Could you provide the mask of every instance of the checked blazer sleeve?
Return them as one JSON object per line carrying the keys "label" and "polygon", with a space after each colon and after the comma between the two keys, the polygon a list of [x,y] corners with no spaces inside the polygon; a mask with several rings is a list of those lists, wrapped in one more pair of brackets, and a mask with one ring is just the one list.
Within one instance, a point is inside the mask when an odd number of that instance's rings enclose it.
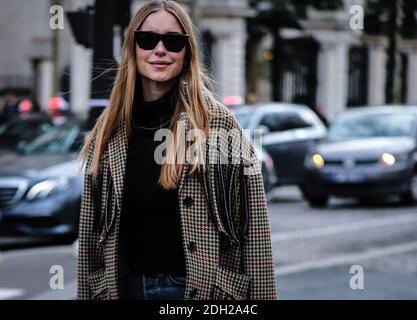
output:
{"label": "checked blazer sleeve", "polygon": [[[92,190],[92,176],[85,170],[84,180],[79,223],[78,252],[77,277],[77,298],[80,300],[92,299],[92,295],[88,281],[88,276],[99,268],[103,263],[102,252],[94,245],[99,242],[97,233],[93,232],[94,215],[95,211]],[[92,143],[86,161],[86,169],[91,165],[92,159],[93,144]]]}
{"label": "checked blazer sleeve", "polygon": [[243,244],[244,266],[246,274],[250,276],[252,280],[249,292],[249,300],[273,300],[277,299],[272,251],[270,233],[270,229],[266,202],[263,183],[261,174],[248,176],[249,202],[249,221],[248,240]]}
{"label": "checked blazer sleeve", "polygon": [[[242,159],[245,167],[245,177],[248,190],[249,222],[247,240],[243,242],[243,251],[244,271],[251,279],[248,297],[249,300],[277,300],[277,294],[274,267],[268,211],[262,176],[261,165],[257,157],[253,146],[246,135],[242,131],[241,135],[242,143],[249,150],[245,153],[250,159]],[[236,119],[234,118],[235,125],[233,126],[242,130]]]}

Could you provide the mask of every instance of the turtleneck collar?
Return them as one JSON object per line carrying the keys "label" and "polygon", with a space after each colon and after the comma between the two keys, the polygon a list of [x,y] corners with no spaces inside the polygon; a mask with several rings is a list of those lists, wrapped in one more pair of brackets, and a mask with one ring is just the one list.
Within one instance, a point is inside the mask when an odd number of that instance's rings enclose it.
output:
{"label": "turtleneck collar", "polygon": [[176,104],[177,91],[179,90],[178,81],[162,96],[158,99],[153,101],[144,101],[142,87],[139,79],[137,79],[136,84],[134,102],[132,108],[132,120],[134,125],[146,127],[157,127],[168,121],[172,116],[174,112]]}

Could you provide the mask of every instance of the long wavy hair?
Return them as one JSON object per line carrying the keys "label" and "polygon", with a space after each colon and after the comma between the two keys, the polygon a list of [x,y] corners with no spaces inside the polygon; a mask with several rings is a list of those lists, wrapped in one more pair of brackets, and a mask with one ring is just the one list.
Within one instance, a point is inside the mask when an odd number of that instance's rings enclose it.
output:
{"label": "long wavy hair", "polygon": [[[169,126],[172,136],[168,143],[166,151],[166,161],[162,164],[159,182],[162,188],[167,190],[177,188],[183,169],[183,164],[171,159],[178,159],[178,153],[186,150],[178,151],[179,135],[177,131],[177,121],[181,112],[186,112],[190,122],[190,129],[199,129],[193,132],[203,132],[208,137],[210,114],[206,99],[213,103],[217,103],[210,91],[212,82],[200,65],[198,47],[194,27],[190,18],[183,8],[174,1],[164,0],[152,0],[143,5],[129,23],[121,55],[121,60],[112,90],[108,105],[97,120],[80,153],[80,158],[84,166],[91,148],[93,152],[90,167],[85,169],[93,176],[93,181],[97,180],[100,164],[100,159],[113,132],[122,124],[126,125],[128,137],[131,131],[131,126],[130,122],[134,95],[137,69],[136,65],[134,31],[139,29],[147,17],[151,14],[164,9],[175,17],[185,33],[189,35],[189,42],[186,48],[184,67],[177,80],[181,83],[185,83],[189,91],[178,90],[175,110]],[[189,174],[198,169],[199,164],[204,163],[202,148],[202,138],[197,133],[195,147],[195,160]]]}

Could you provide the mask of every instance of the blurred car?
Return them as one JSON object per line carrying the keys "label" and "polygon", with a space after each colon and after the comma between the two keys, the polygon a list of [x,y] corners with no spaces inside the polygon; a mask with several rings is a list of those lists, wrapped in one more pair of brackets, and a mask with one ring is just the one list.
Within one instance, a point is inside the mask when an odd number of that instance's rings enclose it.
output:
{"label": "blurred car", "polygon": [[267,200],[270,200],[272,196],[271,192],[277,183],[277,179],[274,166],[273,161],[270,155],[265,151],[263,147],[261,147],[254,143],[254,148],[257,157],[261,164],[263,183]]}
{"label": "blurred car", "polygon": [[402,200],[407,203],[413,203],[417,201],[417,107],[387,106],[367,107],[348,110],[337,117],[329,129],[327,138],[316,146],[306,158],[305,163],[305,175],[303,185],[304,196],[311,206],[325,206],[330,196],[367,198],[375,196],[400,195]]}
{"label": "blurred car", "polygon": [[35,137],[47,131],[53,127],[53,123],[50,117],[41,113],[31,113],[27,114],[24,114],[12,116],[3,116],[0,120],[0,155],[8,152],[16,152],[19,143],[26,143],[31,141]]}
{"label": "blurred car", "polygon": [[11,115],[6,113],[7,114],[0,114],[0,126],[14,117],[14,116]]}
{"label": "blurred car", "polygon": [[326,133],[326,127],[312,110],[308,106],[283,103],[266,103],[250,106],[238,106],[231,108],[242,128],[247,129],[247,133],[253,142],[253,137],[262,135],[262,146],[270,156],[272,160],[276,176],[275,185],[301,184],[305,157],[310,148],[318,141],[324,138]]}
{"label": "blurred car", "polygon": [[[252,143],[257,157],[261,164],[262,175],[264,188],[266,195],[267,200],[270,200],[272,196],[272,192],[271,192],[277,183],[276,171],[274,165],[272,158],[265,149],[265,148],[257,143]],[[243,107],[234,105],[228,107],[236,116],[236,111]],[[236,117],[241,126],[243,122],[241,117]]]}
{"label": "blurred car", "polygon": [[82,145],[84,136],[82,123],[77,120],[70,120],[37,137],[31,142],[19,149],[19,154],[12,156],[0,158],[0,235],[24,235],[52,239],[58,239],[68,241],[73,241],[77,235],[83,175],[79,173],[79,163],[77,159],[78,152]]}

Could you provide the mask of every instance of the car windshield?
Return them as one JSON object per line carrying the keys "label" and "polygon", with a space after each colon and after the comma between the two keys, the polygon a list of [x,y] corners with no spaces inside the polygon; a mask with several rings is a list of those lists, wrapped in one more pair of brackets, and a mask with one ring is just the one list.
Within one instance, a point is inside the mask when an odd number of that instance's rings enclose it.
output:
{"label": "car windshield", "polygon": [[45,118],[32,118],[26,119],[14,118],[4,122],[0,124],[0,149],[9,148],[14,149],[20,141],[24,141],[29,142],[35,137],[45,132],[48,132],[53,126],[49,120]]}
{"label": "car windshield", "polygon": [[361,138],[376,137],[401,137],[413,135],[416,125],[415,114],[405,113],[392,113],[366,113],[342,116],[338,119],[329,127],[328,140],[335,140]]}
{"label": "car windshield", "polygon": [[60,126],[55,127],[51,130],[39,136],[30,143],[25,146],[24,154],[38,154],[59,153],[63,153],[70,152],[75,144],[79,138],[81,131],[81,125],[78,123],[67,124]]}
{"label": "car windshield", "polygon": [[252,113],[251,111],[243,110],[239,110],[234,112],[236,118],[242,128],[248,128],[250,119],[252,115]]}

